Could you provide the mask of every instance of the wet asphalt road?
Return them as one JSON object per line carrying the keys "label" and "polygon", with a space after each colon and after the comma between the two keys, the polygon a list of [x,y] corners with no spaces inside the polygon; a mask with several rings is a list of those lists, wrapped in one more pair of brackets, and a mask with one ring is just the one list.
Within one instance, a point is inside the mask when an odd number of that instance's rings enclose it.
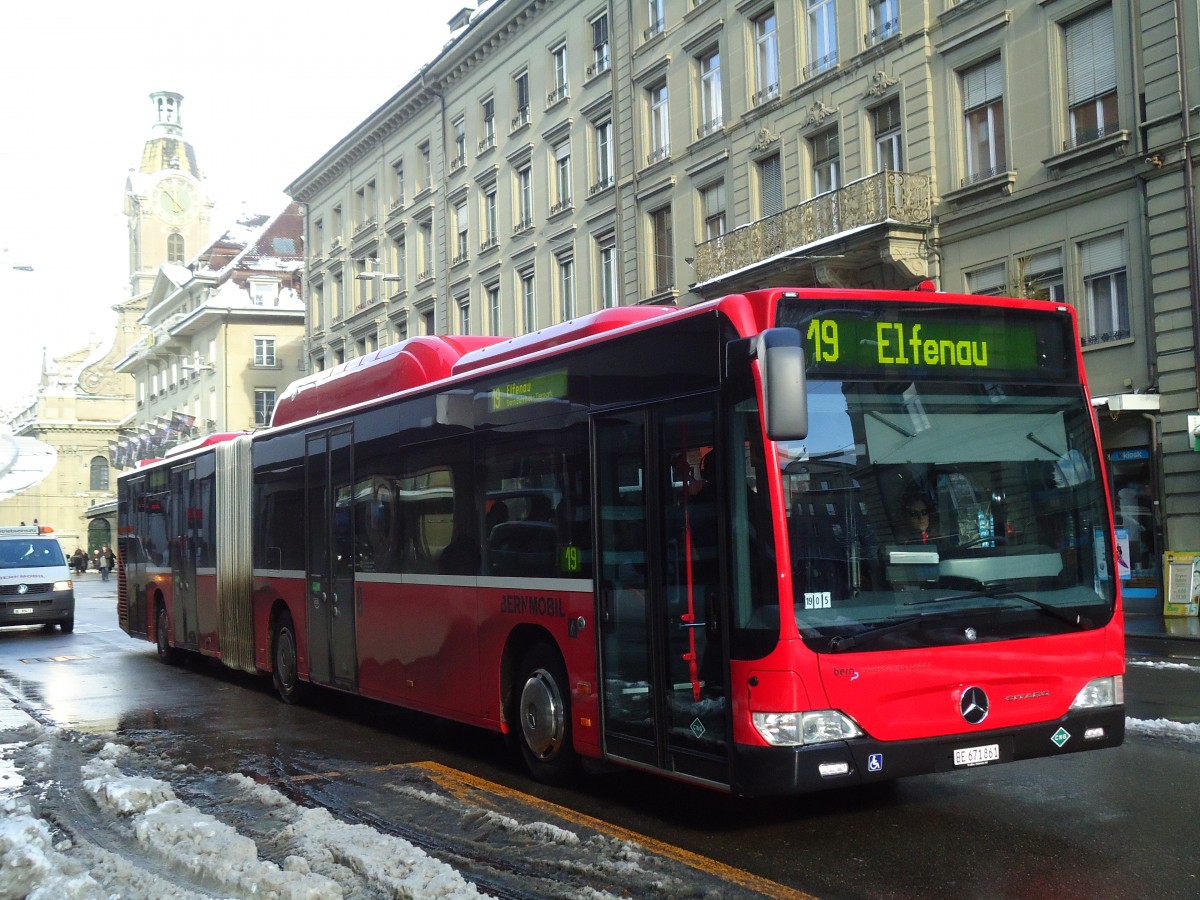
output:
{"label": "wet asphalt road", "polygon": [[[158,663],[152,645],[124,636],[115,623],[115,585],[89,573],[79,580],[77,626],[72,636],[36,628],[0,630],[0,686],[49,723],[88,732],[114,731],[185,761],[271,780],[304,801],[351,813],[369,801],[373,779],[386,780],[402,764],[445,766],[509,802],[598,820],[619,834],[635,833],[729,880],[729,886],[776,896],[807,894],[823,898],[1131,898],[1200,897],[1200,737],[1131,732],[1120,749],[911,779],[889,788],[749,803],[632,772],[592,776],[568,791],[531,782],[497,735],[325,692],[305,707],[289,707],[275,699],[270,683],[202,661],[175,669]],[[1131,666],[1125,694],[1130,719],[1200,723],[1200,668],[1199,664],[1174,668]]]}

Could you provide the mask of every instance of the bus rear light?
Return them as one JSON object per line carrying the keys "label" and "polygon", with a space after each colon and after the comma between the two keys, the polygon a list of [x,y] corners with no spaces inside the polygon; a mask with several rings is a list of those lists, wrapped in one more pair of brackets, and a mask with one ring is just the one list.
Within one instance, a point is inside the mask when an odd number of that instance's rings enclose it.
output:
{"label": "bus rear light", "polygon": [[753,724],[765,741],[773,746],[790,746],[813,745],[861,737],[863,732],[852,719],[837,710],[821,710],[817,711],[774,713],[752,713]]}
{"label": "bus rear light", "polygon": [[1120,705],[1124,704],[1123,675],[1093,679],[1081,689],[1071,705],[1071,710],[1088,709]]}

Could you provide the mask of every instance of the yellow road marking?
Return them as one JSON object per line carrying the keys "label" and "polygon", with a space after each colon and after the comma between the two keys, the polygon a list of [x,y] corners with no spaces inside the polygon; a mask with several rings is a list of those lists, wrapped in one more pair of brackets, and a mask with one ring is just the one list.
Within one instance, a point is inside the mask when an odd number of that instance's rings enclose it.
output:
{"label": "yellow road marking", "polygon": [[637,844],[659,855],[777,900],[815,900],[810,895],[638,833],[471,775],[434,762],[421,762],[412,765],[427,771],[438,784],[464,798],[459,787],[446,784],[447,780],[490,794],[502,796],[538,808],[582,827],[586,827],[615,838]]}

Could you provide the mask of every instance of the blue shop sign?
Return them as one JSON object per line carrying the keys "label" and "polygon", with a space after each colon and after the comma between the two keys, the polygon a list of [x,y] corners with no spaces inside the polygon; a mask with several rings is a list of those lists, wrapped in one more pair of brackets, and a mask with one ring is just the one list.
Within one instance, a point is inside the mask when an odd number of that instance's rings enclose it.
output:
{"label": "blue shop sign", "polygon": [[1109,455],[1110,460],[1114,462],[1139,461],[1150,460],[1150,451],[1147,449],[1127,449],[1112,451]]}

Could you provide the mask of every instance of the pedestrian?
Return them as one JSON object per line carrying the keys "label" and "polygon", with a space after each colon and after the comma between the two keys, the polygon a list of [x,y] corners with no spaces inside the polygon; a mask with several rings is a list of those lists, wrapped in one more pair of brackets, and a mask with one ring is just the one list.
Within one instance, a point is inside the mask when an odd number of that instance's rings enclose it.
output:
{"label": "pedestrian", "polygon": [[97,558],[97,567],[100,573],[102,581],[107,581],[112,562],[111,554],[106,544],[98,553]]}

